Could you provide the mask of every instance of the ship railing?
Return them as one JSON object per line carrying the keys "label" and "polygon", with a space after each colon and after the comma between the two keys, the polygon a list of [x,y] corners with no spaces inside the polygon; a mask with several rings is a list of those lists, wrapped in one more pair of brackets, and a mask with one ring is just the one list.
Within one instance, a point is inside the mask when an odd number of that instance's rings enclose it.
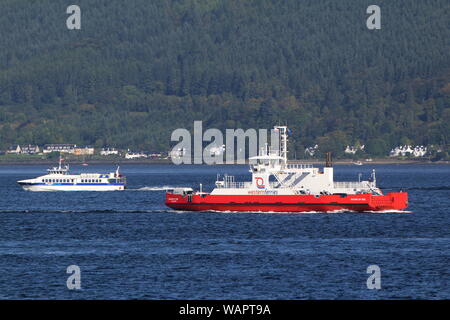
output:
{"label": "ship railing", "polygon": [[313,168],[313,165],[311,164],[287,164],[286,167],[288,169],[309,169]]}
{"label": "ship railing", "polygon": [[346,189],[350,188],[357,189],[364,189],[369,188],[369,186],[367,182],[334,182],[334,188],[337,189],[346,188]]}
{"label": "ship railing", "polygon": [[[224,189],[226,188],[241,189],[247,188],[251,188],[252,184],[251,182],[227,182],[229,183],[219,184],[221,183],[215,185],[217,186],[215,187]],[[268,186],[270,188],[278,187],[276,186],[279,185],[275,182],[270,182]]]}
{"label": "ship railing", "polygon": [[251,184],[250,182],[234,182],[225,181],[225,183],[217,185],[217,188],[239,188],[237,189],[244,188],[248,188],[252,185]]}

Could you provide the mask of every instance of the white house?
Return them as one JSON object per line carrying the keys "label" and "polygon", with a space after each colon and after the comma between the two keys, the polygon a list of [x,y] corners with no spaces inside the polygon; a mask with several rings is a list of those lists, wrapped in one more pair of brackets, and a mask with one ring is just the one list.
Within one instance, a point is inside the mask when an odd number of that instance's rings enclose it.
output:
{"label": "white house", "polygon": [[427,153],[427,147],[423,146],[417,146],[413,147],[409,145],[404,145],[406,146],[399,146],[395,148],[390,151],[390,157],[406,156],[411,155],[415,157],[424,157]]}
{"label": "white house", "polygon": [[44,146],[43,153],[59,152],[62,153],[74,153],[76,148],[77,148],[77,145],[73,144],[48,144]]}
{"label": "white house", "polygon": [[186,153],[186,149],[182,148],[178,148],[178,149],[170,151],[169,153],[169,157],[172,158],[179,158],[183,157]]}
{"label": "white house", "polygon": [[40,150],[39,146],[35,145],[26,145],[21,147],[21,154],[37,154],[41,151]]}
{"label": "white house", "polygon": [[19,154],[21,153],[21,149],[20,145],[14,145],[16,146],[12,146],[5,152],[8,154]]}
{"label": "white house", "polygon": [[365,145],[359,146],[360,147],[351,146],[347,145],[345,150],[344,153],[349,154],[354,154],[359,150],[363,151],[365,147]]}
{"label": "white house", "polygon": [[221,145],[223,146],[214,146],[210,148],[208,150],[211,156],[221,156],[225,150],[225,145]]}
{"label": "white house", "polygon": [[130,150],[127,150],[129,151],[125,154],[125,158],[128,159],[133,159],[144,158],[148,158],[148,157],[145,153],[141,152],[130,152]]}
{"label": "white house", "polygon": [[113,148],[102,148],[101,152],[100,150],[100,155],[105,156],[114,155],[118,155],[119,153],[117,149]]}

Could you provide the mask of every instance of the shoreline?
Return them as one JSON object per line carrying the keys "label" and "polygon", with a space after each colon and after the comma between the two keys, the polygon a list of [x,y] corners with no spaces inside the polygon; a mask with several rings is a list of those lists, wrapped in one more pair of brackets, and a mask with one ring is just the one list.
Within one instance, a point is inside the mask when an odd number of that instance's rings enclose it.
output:
{"label": "shoreline", "polygon": [[[130,164],[135,165],[173,165],[172,161],[167,159],[143,159],[139,160],[113,159],[103,159],[101,160],[97,160],[85,161],[90,165],[126,165]],[[432,164],[450,164],[450,161],[441,161],[419,160],[407,159],[403,160],[395,159],[374,159],[371,161],[361,161],[363,166],[373,164],[377,165],[384,164],[394,164],[398,165],[407,164],[419,164],[423,165]],[[58,161],[54,159],[32,159],[10,160],[0,159],[0,166],[13,165],[52,165],[57,164]],[[316,159],[318,160],[289,160],[289,163],[296,164],[304,164],[323,165],[324,161]],[[354,160],[346,159],[333,160],[333,164],[342,165],[349,165],[354,164]],[[71,161],[69,160],[65,162],[71,165],[81,165],[84,161]],[[237,165],[235,164],[228,164],[225,163],[221,164],[215,164],[218,165]],[[208,164],[200,164],[204,166]],[[189,164],[192,165],[199,165],[197,164]],[[248,165],[248,162],[244,163]]]}

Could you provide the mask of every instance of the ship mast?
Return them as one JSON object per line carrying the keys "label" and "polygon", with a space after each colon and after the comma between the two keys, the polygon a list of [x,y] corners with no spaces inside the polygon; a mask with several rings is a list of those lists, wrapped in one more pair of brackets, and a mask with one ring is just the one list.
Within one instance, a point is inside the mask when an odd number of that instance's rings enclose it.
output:
{"label": "ship mast", "polygon": [[275,126],[274,129],[277,130],[278,130],[279,136],[279,156],[283,158],[283,161],[286,166],[287,163],[287,154],[288,152],[287,147],[288,137],[287,130],[287,126]]}

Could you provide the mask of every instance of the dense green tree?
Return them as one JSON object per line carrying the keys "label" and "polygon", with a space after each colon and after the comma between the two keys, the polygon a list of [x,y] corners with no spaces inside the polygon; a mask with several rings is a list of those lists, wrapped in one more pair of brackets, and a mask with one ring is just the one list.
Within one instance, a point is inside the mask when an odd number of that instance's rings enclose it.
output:
{"label": "dense green tree", "polygon": [[448,146],[450,114],[450,31],[448,24],[449,1],[443,0],[401,0],[395,1],[379,0],[377,4],[382,8],[382,30],[367,30],[366,25],[368,0],[304,0],[288,0],[281,2],[273,0],[230,1],[208,0],[95,0],[77,0],[82,12],[82,30],[68,30],[65,25],[67,2],[60,0],[3,0],[0,4],[0,46],[0,150],[14,143],[55,143],[60,142],[157,150],[168,150],[171,131],[178,127],[191,128],[194,120],[204,120],[204,126],[222,129],[237,127],[269,128],[278,123],[287,123],[293,130],[292,145],[300,156],[305,147],[320,143],[320,152],[332,151],[340,157],[346,144],[367,144],[367,153],[382,156],[396,145],[406,143]]}

